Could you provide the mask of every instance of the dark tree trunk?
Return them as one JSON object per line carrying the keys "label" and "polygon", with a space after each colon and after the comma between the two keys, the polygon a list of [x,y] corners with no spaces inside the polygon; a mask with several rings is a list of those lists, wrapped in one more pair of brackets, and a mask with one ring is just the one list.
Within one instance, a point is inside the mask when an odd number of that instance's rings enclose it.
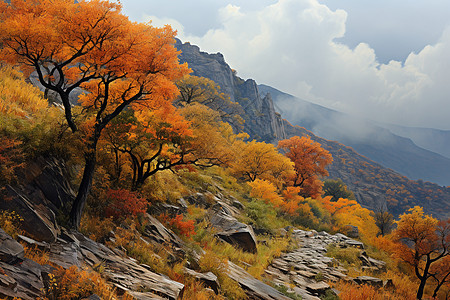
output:
{"label": "dark tree trunk", "polygon": [[72,229],[78,230],[80,226],[81,217],[92,183],[96,162],[96,155],[95,150],[85,155],[85,166],[81,183],[78,189],[77,195],[73,203],[72,208],[70,214],[70,225]]}
{"label": "dark tree trunk", "polygon": [[[426,282],[429,276],[429,270],[431,263],[430,258],[431,257],[427,256],[425,265],[422,276],[418,276],[419,280],[420,278],[420,284],[417,293],[416,298],[420,300],[422,299]],[[416,275],[418,275],[418,268],[416,265]]]}

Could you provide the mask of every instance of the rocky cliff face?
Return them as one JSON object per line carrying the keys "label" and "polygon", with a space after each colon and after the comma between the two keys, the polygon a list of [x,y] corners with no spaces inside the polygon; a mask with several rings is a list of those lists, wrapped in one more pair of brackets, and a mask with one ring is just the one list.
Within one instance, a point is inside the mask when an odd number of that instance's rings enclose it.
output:
{"label": "rocky cliff face", "polygon": [[268,142],[272,142],[286,138],[281,116],[275,111],[272,99],[270,95],[261,98],[256,82],[252,79],[244,80],[238,77],[236,74],[225,61],[223,55],[219,53],[215,54],[210,54],[200,51],[199,47],[188,43],[182,43],[177,39],[176,47],[181,51],[180,58],[180,62],[186,62],[193,71],[192,75],[209,78],[218,84],[221,88],[221,90],[230,96],[231,101],[237,102],[242,106],[244,113],[241,117],[245,120],[244,126],[244,130],[250,135],[251,139],[256,139]]}
{"label": "rocky cliff face", "polygon": [[225,61],[222,53],[210,54],[200,51],[199,47],[177,40],[176,47],[181,51],[180,58],[181,62],[186,62],[193,71],[193,75],[209,78],[214,81],[221,87],[222,91],[229,94],[232,101],[238,102],[242,107],[244,112],[242,116],[245,121],[244,130],[253,139],[272,143],[276,143],[280,140],[294,136],[309,136],[314,140],[318,142],[332,154],[335,162],[328,168],[331,178],[341,178],[344,182],[355,194],[360,204],[372,209],[387,207],[393,214],[400,214],[410,207],[417,205],[423,206],[427,213],[432,213],[434,217],[445,218],[450,217],[450,204],[448,200],[450,196],[450,189],[426,182],[410,180],[394,171],[383,167],[375,162],[359,154],[351,148],[337,142],[326,140],[301,127],[294,126],[282,118],[280,114],[275,111],[271,95],[267,92],[263,98],[255,81],[251,79],[244,80],[238,77]]}

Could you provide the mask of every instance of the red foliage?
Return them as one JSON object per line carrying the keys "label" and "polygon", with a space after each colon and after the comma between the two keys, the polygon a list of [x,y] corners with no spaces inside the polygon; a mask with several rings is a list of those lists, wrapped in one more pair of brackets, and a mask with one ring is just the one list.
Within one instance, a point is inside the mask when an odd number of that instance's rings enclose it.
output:
{"label": "red foliage", "polygon": [[110,201],[109,205],[106,209],[106,216],[109,217],[111,216],[115,219],[120,219],[125,218],[128,216],[136,216],[145,213],[148,205],[149,204],[146,199],[140,197],[137,192],[132,192],[128,190],[124,189],[120,189],[116,190],[111,189],[107,192],[107,196]]}
{"label": "red foliage", "polygon": [[176,216],[172,218],[167,215],[163,214],[162,213],[159,217],[160,221],[171,228],[172,230],[178,234],[185,236],[189,238],[190,236],[195,234],[194,220],[190,220],[184,221],[183,219],[183,215],[176,215]]}

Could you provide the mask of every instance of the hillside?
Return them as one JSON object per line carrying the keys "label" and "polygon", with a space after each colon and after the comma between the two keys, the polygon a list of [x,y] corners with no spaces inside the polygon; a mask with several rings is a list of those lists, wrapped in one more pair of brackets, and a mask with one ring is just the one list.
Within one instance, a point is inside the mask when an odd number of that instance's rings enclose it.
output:
{"label": "hillside", "polygon": [[[261,89],[253,79],[243,80],[229,67],[220,53],[210,54],[201,51],[197,46],[177,41],[176,47],[182,51],[179,59],[183,62],[187,62],[194,75],[209,78],[221,86],[222,91],[230,95],[232,101],[238,102],[244,110],[244,130],[254,139],[275,143],[280,140],[297,135],[308,135],[323,145],[332,154],[334,159],[333,163],[329,168],[331,178],[341,178],[344,182],[356,195],[359,203],[373,209],[386,206],[394,213],[398,214],[415,205],[421,205],[428,212],[439,218],[444,218],[450,216],[450,189],[429,182],[413,181],[391,169],[386,168],[370,159],[370,155],[363,156],[353,149],[342,144],[318,137],[310,131],[298,126],[294,126],[281,118],[286,117],[278,113],[275,108],[279,106],[278,101],[274,104],[272,97],[278,96],[275,89],[269,88],[275,94],[267,93],[268,88]],[[444,166],[442,171],[450,174],[450,160],[432,152],[417,147],[409,140],[395,136],[395,142],[407,146],[405,151],[400,154],[396,153],[398,144],[389,147],[389,151],[376,143],[369,145],[359,145],[358,150],[367,150],[368,153],[394,163],[399,166],[410,165],[410,160],[417,159],[417,165],[422,165],[428,174],[433,173],[431,165],[438,168]],[[301,125],[309,129],[320,125],[322,120],[328,128],[334,125],[328,121],[340,113],[312,104],[298,106],[305,112],[301,116],[308,116]],[[381,127],[377,134],[386,133]],[[291,107],[290,112],[294,113],[299,112]],[[377,152],[381,147],[383,152]],[[281,110],[286,113],[286,109]]]}
{"label": "hillside", "polygon": [[305,128],[319,136],[330,140],[334,140],[351,147],[359,153],[384,166],[392,169],[411,179],[429,181],[445,186],[450,185],[450,157],[445,157],[449,139],[449,132],[432,129],[410,128],[371,122],[311,103],[281,92],[271,87],[260,85],[258,87],[262,95],[271,94],[276,108],[291,123]]}
{"label": "hillside", "polygon": [[[227,64],[222,55],[202,53],[198,47],[178,42],[176,46],[183,49],[180,59],[188,62],[196,74],[214,77],[228,95],[211,79],[193,76],[186,63],[180,64],[179,53],[174,45],[176,32],[168,26],[157,28],[148,23],[132,22],[121,10],[121,3],[105,1],[40,1],[14,0],[12,5],[1,5],[0,60],[0,251],[0,299],[80,300],[226,300],[287,300],[446,299],[449,294],[450,219],[441,221],[427,214],[418,206],[405,211],[410,205],[423,204],[437,217],[448,215],[447,191],[432,184],[411,181],[357,153],[352,148],[319,137],[304,128],[292,125],[277,113],[270,94],[262,96],[254,80],[242,80]],[[323,182],[327,166],[333,178],[343,178],[354,191],[359,202],[340,180]],[[387,206],[397,217],[385,210],[374,212],[366,209]],[[419,197],[430,197],[427,203]]]}

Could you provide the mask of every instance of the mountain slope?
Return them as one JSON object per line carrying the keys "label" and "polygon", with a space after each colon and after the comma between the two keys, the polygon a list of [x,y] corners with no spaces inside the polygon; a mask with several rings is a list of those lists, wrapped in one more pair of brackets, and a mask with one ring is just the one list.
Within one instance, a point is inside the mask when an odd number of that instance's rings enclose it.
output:
{"label": "mountain slope", "polygon": [[[241,104],[244,112],[242,116],[245,120],[244,129],[252,138],[274,143],[280,140],[297,135],[309,135],[313,140],[317,141],[333,155],[334,161],[329,170],[331,178],[341,178],[344,182],[355,194],[359,203],[367,207],[374,209],[387,206],[389,210],[397,215],[404,212],[407,208],[417,205],[424,206],[426,213],[431,213],[436,217],[442,218],[450,216],[450,190],[428,182],[410,180],[394,171],[381,166],[370,159],[359,154],[355,150],[340,143],[321,138],[304,128],[292,125],[277,113],[270,95],[261,97],[262,93],[253,79],[244,80],[238,77],[226,63],[221,54],[210,54],[203,52],[196,46],[178,41],[176,45],[182,52],[179,59],[183,62],[187,62],[194,75],[211,79],[221,86],[223,91],[230,94],[231,99]],[[312,109],[309,122],[313,124],[332,117],[336,112],[321,107],[317,110]]]}
{"label": "mountain slope", "polygon": [[[422,144],[433,144],[430,139],[439,135],[438,130],[428,130],[428,131],[397,126],[398,127],[373,123],[365,120],[329,109],[297,98],[279,91],[269,86],[260,85],[259,89],[263,95],[270,93],[274,100],[276,108],[292,123],[303,127],[324,138],[337,141],[353,148],[359,153],[412,179],[420,179],[437,183],[445,186],[450,185],[450,158],[420,147],[410,139],[405,137],[422,136]],[[444,130],[440,137],[446,137]],[[400,136],[391,132],[400,132]],[[439,148],[444,149],[443,145]],[[442,138],[441,141],[447,141]]]}

